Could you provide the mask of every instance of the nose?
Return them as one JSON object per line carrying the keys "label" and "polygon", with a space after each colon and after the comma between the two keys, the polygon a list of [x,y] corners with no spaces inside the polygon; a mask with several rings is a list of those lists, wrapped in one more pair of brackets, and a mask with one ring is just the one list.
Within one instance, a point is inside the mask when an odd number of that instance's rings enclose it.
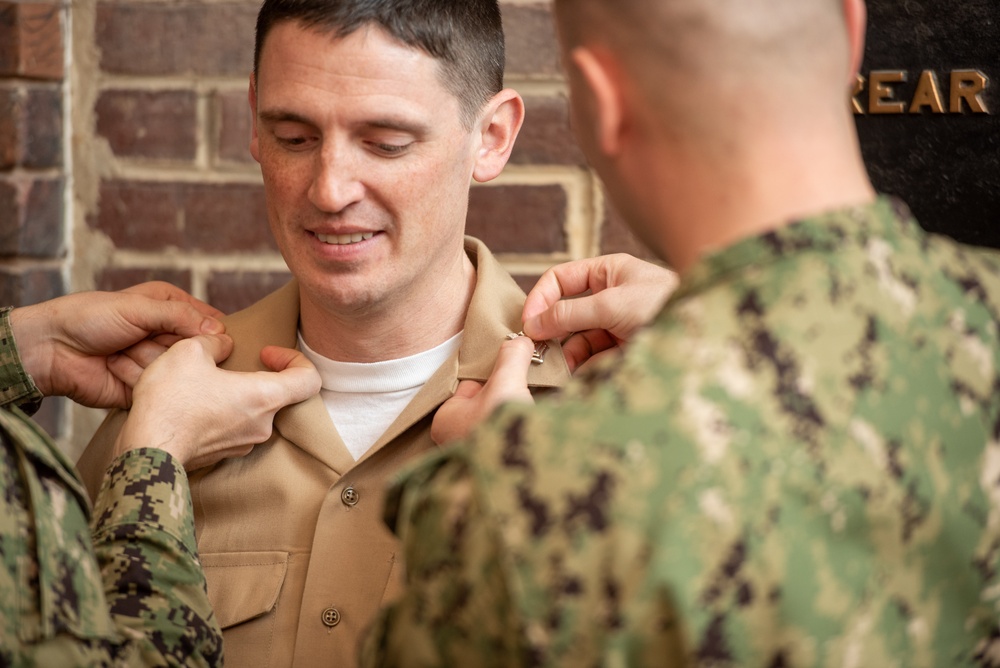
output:
{"label": "nose", "polygon": [[364,197],[364,186],[357,176],[357,170],[348,150],[327,145],[318,155],[318,162],[315,175],[308,192],[309,200],[320,210],[327,213],[339,213]]}

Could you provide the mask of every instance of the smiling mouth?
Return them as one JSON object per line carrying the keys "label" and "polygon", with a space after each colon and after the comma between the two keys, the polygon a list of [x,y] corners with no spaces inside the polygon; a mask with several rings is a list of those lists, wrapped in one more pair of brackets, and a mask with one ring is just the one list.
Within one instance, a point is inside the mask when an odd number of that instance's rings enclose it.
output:
{"label": "smiling mouth", "polygon": [[331,245],[349,245],[370,239],[375,235],[373,232],[361,233],[335,235],[315,234],[316,238],[323,243]]}

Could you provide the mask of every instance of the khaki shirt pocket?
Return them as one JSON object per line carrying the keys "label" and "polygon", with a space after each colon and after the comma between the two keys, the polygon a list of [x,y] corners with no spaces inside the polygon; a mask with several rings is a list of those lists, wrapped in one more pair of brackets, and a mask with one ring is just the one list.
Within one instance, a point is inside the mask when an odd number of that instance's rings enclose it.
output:
{"label": "khaki shirt pocket", "polygon": [[288,564],[288,552],[279,551],[257,552],[203,553],[200,558],[205,572],[208,586],[208,596],[221,628],[225,629],[262,616],[274,610],[284,581]]}

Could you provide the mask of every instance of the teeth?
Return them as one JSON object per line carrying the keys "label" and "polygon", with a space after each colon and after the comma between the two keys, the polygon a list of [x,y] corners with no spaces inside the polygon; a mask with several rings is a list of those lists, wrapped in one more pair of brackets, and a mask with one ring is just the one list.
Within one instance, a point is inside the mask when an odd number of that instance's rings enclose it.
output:
{"label": "teeth", "polygon": [[367,233],[361,233],[334,235],[316,234],[317,238],[324,243],[334,245],[348,245],[370,239],[375,235],[372,231]]}

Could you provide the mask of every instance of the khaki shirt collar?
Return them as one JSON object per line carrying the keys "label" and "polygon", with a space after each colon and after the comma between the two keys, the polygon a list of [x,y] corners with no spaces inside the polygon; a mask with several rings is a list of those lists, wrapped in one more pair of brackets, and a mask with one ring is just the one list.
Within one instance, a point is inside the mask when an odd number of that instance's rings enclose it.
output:
{"label": "khaki shirt collar", "polygon": [[[436,409],[453,394],[460,380],[486,381],[490,375],[502,342],[507,334],[521,330],[521,315],[525,294],[481,241],[466,236],[465,249],[476,270],[476,283],[465,323],[462,343],[459,351],[443,364],[378,441],[359,462],[369,457]],[[248,309],[226,318],[227,329],[237,343],[232,355],[222,366],[227,369],[243,371],[265,370],[259,358],[260,350],[268,345],[296,348],[299,314],[299,284],[293,280]],[[356,465],[344,446],[331,448],[331,433],[337,433],[318,394],[300,404],[285,408],[276,415],[275,428],[286,438],[339,472],[344,472]],[[558,341],[550,341],[544,364],[532,366],[527,377],[531,388],[552,388],[564,385],[570,377],[569,369]]]}

